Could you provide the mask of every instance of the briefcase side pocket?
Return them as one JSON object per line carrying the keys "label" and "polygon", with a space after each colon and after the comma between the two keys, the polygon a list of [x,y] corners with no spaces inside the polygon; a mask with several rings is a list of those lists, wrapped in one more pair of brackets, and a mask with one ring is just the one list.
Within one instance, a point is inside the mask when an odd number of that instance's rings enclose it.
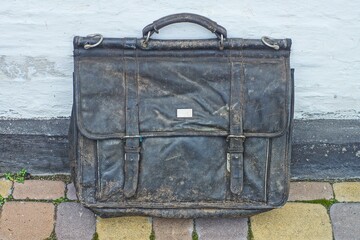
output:
{"label": "briefcase side pocket", "polygon": [[119,201],[123,196],[124,174],[124,145],[123,140],[117,139],[111,139],[107,140],[97,140],[97,155],[98,169],[97,188],[97,192],[96,196],[98,201]]}

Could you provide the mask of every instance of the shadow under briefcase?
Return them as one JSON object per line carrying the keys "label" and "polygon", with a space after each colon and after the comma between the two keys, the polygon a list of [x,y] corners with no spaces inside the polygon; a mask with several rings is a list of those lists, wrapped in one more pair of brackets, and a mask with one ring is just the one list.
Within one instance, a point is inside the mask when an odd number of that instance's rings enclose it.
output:
{"label": "shadow under briefcase", "polygon": [[[75,184],[80,201],[101,216],[144,215],[166,217],[202,217],[247,216],[282,206],[287,200],[289,188],[289,168],[291,149],[291,130],[293,115],[293,79],[289,63],[291,40],[264,37],[258,40],[252,39],[228,38],[226,29],[209,19],[198,15],[185,13],[166,16],[143,28],[143,38],[104,38],[100,35],[74,38],[74,101],[70,133],[70,153]],[[164,26],[179,22],[189,22],[198,24],[208,29],[216,35],[216,39],[194,40],[157,40],[149,38]]]}

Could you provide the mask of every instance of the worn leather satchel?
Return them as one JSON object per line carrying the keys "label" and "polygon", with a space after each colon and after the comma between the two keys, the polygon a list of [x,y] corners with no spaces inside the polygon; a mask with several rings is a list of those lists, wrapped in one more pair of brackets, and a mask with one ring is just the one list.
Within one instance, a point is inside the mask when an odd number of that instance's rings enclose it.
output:
{"label": "worn leather satchel", "polygon": [[[291,40],[266,38],[258,39],[227,38],[226,29],[213,21],[202,16],[184,13],[164,17],[145,27],[142,32],[143,38],[104,38],[100,35],[74,38],[74,101],[70,133],[70,156],[72,160],[73,174],[78,196],[82,203],[103,217],[130,215],[145,215],[165,217],[245,216],[263,212],[283,205],[287,200],[289,188],[289,163],[291,151],[291,130],[293,115],[293,78],[289,63]],[[189,22],[201,25],[215,34],[216,38],[196,40],[155,40],[150,37],[164,26],[180,22]]]}

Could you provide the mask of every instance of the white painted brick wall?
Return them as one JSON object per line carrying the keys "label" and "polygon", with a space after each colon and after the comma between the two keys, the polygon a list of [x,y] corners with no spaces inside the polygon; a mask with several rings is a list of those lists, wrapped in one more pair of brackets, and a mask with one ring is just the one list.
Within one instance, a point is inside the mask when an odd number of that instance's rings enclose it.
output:
{"label": "white painted brick wall", "polygon": [[[197,13],[209,17],[227,28],[229,37],[258,38],[264,35],[280,38],[288,37],[293,38],[292,67],[296,68],[296,118],[332,118],[343,119],[360,118],[360,1],[343,1],[315,0],[307,1],[277,0],[270,1],[236,0],[223,1],[215,0],[198,1],[190,0],[175,1],[167,0],[135,0],[129,1],[103,0],[50,0],[30,0],[24,1],[9,0],[0,2],[0,118],[43,118],[66,117],[70,115],[72,100],[72,36],[99,32],[108,37],[140,37],[143,26],[158,18],[172,13],[185,12]],[[194,24],[178,24],[161,30],[160,38],[210,38],[212,34]]]}

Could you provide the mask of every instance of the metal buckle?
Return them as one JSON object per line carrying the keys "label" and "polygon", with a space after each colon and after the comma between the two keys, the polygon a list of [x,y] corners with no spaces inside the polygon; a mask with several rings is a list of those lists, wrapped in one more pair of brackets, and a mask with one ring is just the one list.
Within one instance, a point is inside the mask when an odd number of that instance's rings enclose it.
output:
{"label": "metal buckle", "polygon": [[128,159],[128,156],[130,156],[125,153],[124,155],[124,159],[127,161],[135,161],[133,160],[139,161],[140,159],[140,153],[137,154],[136,159],[132,158]]}
{"label": "metal buckle", "polygon": [[129,138],[142,138],[142,136],[140,135],[125,135],[127,136],[125,136],[121,137],[126,139]]}
{"label": "metal buckle", "polygon": [[230,138],[239,138],[243,140],[243,142],[246,138],[246,136],[244,135],[228,135],[226,139],[227,142],[229,139]]}
{"label": "metal buckle", "polygon": [[129,136],[131,135],[128,135],[121,137],[126,140],[126,139],[137,138],[138,138],[140,143],[143,141],[143,136],[139,135],[133,135]]}

